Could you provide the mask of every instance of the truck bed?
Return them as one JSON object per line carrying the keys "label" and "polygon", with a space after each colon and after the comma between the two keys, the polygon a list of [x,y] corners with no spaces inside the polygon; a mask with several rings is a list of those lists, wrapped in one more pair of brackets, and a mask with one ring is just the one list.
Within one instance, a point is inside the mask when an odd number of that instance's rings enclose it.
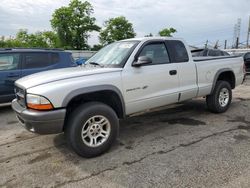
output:
{"label": "truck bed", "polygon": [[195,57],[193,60],[196,65],[197,75],[197,84],[199,89],[198,93],[198,97],[206,95],[212,91],[212,88],[214,83],[214,79],[216,79],[219,77],[215,74],[219,74],[221,70],[222,71],[233,71],[235,76],[236,76],[235,81],[235,86],[240,85],[242,82],[244,76],[243,73],[243,68],[244,62],[242,57],[236,56],[230,56],[224,57],[226,56],[221,56],[219,57]]}

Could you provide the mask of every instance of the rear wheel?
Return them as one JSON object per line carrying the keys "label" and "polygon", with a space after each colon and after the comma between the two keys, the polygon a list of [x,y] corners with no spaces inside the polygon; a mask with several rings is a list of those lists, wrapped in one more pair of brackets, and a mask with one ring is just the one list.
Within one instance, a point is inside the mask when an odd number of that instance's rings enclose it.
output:
{"label": "rear wheel", "polygon": [[207,96],[206,99],[206,101],[208,108],[211,112],[218,113],[222,113],[226,111],[229,107],[231,103],[232,97],[232,92],[231,87],[229,83],[225,81],[218,81],[216,84],[216,85],[212,94]]}
{"label": "rear wheel", "polygon": [[65,131],[68,144],[72,147],[75,152],[81,156],[86,157],[94,157],[99,155],[107,151],[111,147],[112,143],[116,140],[118,133],[119,122],[116,114],[112,108],[102,103],[96,102],[90,102],[80,106],[76,109],[73,112],[69,117],[66,127],[66,131]]}

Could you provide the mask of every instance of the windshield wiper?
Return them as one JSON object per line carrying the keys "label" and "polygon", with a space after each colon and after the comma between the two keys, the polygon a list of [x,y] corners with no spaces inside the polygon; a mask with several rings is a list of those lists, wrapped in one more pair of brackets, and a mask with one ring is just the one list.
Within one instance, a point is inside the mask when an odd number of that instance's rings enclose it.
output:
{"label": "windshield wiper", "polygon": [[101,67],[102,68],[105,66],[98,64],[100,63],[92,62],[87,63],[89,64]]}

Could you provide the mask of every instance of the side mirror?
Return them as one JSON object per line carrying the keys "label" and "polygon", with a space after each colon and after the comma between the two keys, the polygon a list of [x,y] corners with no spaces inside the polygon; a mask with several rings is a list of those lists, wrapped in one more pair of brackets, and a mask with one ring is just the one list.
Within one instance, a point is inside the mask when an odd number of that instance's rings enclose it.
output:
{"label": "side mirror", "polygon": [[151,64],[152,63],[152,59],[146,56],[140,56],[137,61],[133,63],[133,66],[138,67],[139,67],[143,65]]}

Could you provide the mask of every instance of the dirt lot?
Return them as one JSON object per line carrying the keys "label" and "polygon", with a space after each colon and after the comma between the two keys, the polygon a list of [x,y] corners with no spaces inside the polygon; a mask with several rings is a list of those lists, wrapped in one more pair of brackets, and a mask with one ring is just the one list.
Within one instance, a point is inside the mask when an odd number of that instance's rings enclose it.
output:
{"label": "dirt lot", "polygon": [[78,156],[68,149],[63,134],[57,135],[41,136],[30,133],[24,130],[17,121],[14,114],[9,106],[0,108],[0,187],[250,187],[250,87],[250,79],[248,78],[246,83],[234,90],[234,99],[230,109],[225,114],[213,114],[207,111],[204,99],[199,99],[190,101],[170,107],[161,111],[153,112],[138,117],[134,117],[121,122],[119,140],[109,152],[99,157],[91,159],[85,159]]}

